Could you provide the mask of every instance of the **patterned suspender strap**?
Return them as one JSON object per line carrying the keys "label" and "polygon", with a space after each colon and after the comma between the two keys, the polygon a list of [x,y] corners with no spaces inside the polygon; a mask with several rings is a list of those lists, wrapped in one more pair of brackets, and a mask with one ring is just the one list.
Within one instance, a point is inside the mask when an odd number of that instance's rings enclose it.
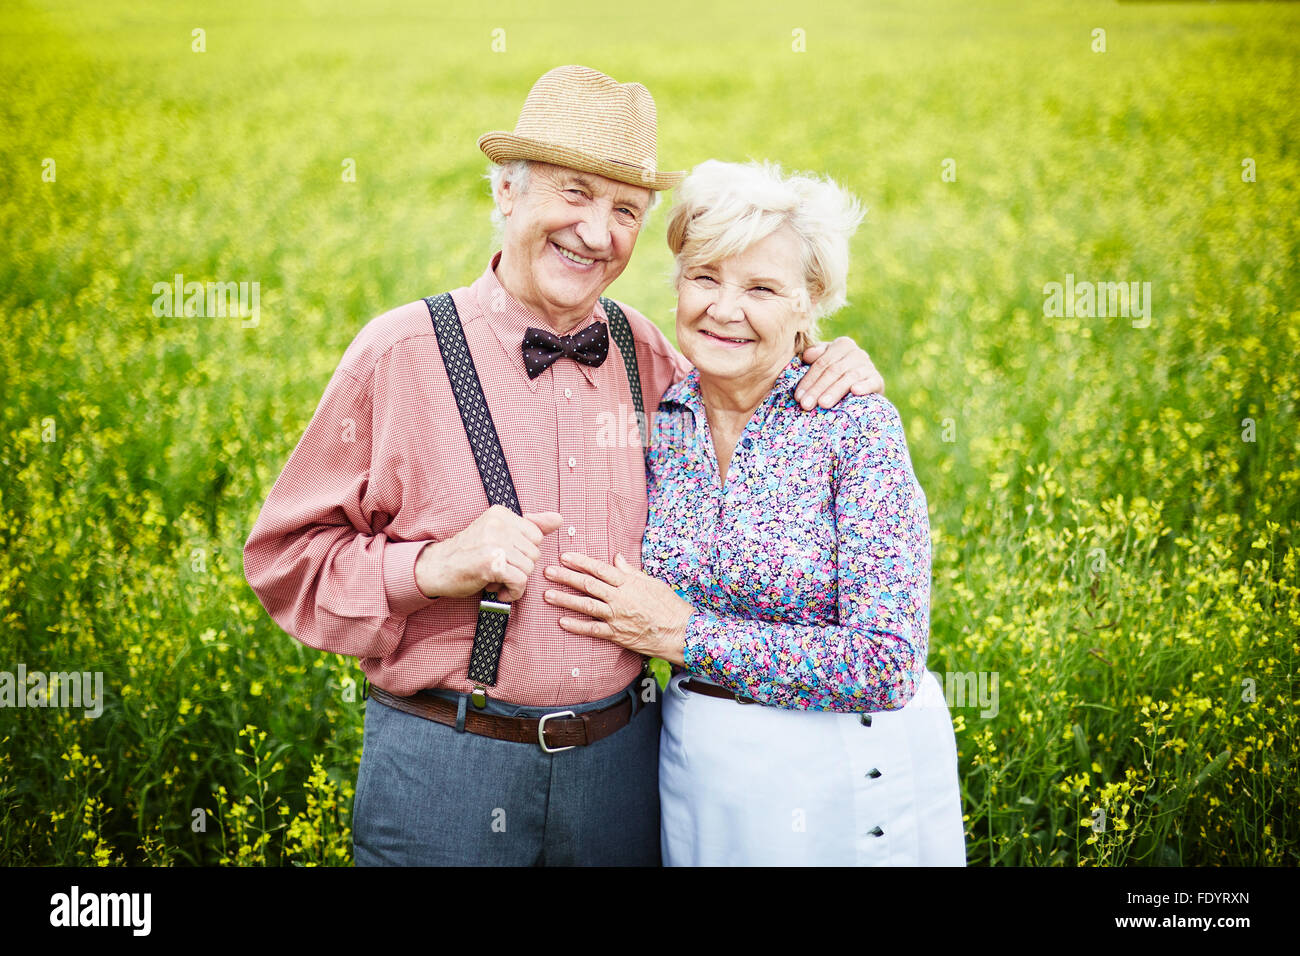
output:
{"label": "patterned suspender strap", "polygon": [[[449,292],[423,299],[429,311],[443,361],[474,458],[490,505],[502,505],[522,515],[520,503],[453,300]],[[475,687],[472,700],[480,708],[486,703],[485,685],[494,687],[510,611],[510,603],[498,601],[496,593],[485,590],[480,605],[468,674]],[[633,336],[625,314],[612,300],[602,297],[600,301],[605,310],[611,335],[619,349],[632,395],[643,447],[646,443],[646,420]]]}
{"label": "patterned suspender strap", "polygon": [[634,340],[630,325],[625,315],[620,308],[612,299],[601,297],[600,302],[606,313],[610,333],[621,354],[632,397],[643,449],[647,448],[647,422],[645,413]]}
{"label": "patterned suspender strap", "polygon": [[[523,513],[451,294],[445,293],[424,299],[429,310],[442,358],[483,485],[490,505],[503,505],[518,514]],[[494,686],[510,611],[510,604],[498,600],[495,592],[485,590],[481,599],[467,677],[476,685],[472,701],[481,708],[486,702],[485,686]]]}

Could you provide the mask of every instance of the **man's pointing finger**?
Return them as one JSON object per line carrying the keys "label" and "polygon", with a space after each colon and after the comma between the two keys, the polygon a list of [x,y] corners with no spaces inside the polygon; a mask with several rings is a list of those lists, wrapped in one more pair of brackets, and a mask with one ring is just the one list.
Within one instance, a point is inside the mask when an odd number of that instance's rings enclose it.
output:
{"label": "man's pointing finger", "polygon": [[[540,513],[526,513],[522,516],[533,524],[540,532],[542,537],[558,530],[562,525],[564,520],[562,515],[557,512],[544,512]],[[533,543],[540,543],[540,537]]]}

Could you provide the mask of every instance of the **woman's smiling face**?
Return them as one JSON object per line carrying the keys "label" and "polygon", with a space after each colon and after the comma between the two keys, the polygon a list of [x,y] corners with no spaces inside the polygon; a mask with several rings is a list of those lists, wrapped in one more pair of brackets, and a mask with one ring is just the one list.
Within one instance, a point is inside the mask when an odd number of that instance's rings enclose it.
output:
{"label": "woman's smiling face", "polygon": [[794,355],[796,333],[809,327],[799,239],[787,224],[740,253],[722,261],[683,269],[677,291],[676,330],[679,350],[705,377],[751,386],[761,382],[772,383]]}

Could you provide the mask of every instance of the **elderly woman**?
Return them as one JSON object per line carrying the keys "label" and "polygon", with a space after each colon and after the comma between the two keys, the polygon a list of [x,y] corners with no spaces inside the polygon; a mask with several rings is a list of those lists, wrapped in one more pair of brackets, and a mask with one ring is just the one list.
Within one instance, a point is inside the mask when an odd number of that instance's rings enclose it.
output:
{"label": "elderly woman", "polygon": [[602,637],[677,665],[664,700],[660,758],[661,842],[666,865],[759,864],[965,865],[954,731],[938,682],[925,666],[928,642],[930,548],[926,499],[914,475],[897,410],[880,395],[855,397],[811,415],[801,410],[791,394],[802,370],[797,354],[813,340],[815,321],[845,304],[849,238],[863,217],[856,200],[830,181],[781,174],[779,167],[709,162],[697,167],[678,189],[667,232],[677,262],[677,344],[696,369],[662,397],[649,459],[649,514],[640,570],[620,554],[613,567],[580,554],[565,554],[546,576],[573,590],[550,589],[546,600],[582,615],[559,621],[568,631]]}

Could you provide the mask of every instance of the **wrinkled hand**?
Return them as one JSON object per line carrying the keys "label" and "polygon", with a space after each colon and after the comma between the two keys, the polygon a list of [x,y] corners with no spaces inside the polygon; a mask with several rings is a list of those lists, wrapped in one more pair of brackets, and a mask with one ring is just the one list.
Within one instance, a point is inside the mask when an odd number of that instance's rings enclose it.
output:
{"label": "wrinkled hand", "polygon": [[539,546],[544,536],[558,530],[563,520],[560,514],[553,512],[517,514],[501,505],[493,505],[461,532],[443,541],[432,542],[420,551],[415,570],[417,587],[427,596],[465,597],[486,589],[497,592],[501,600],[513,602],[522,597],[528,579],[540,554]]}
{"label": "wrinkled hand", "polygon": [[685,630],[695,609],[669,586],[634,567],[618,554],[614,566],[575,552],[567,552],[559,556],[563,566],[551,565],[544,572],[548,579],[573,589],[577,593],[549,588],[543,596],[548,603],[587,616],[587,620],[565,616],[560,619],[559,625],[568,632],[606,639],[639,653],[684,665]]}
{"label": "wrinkled hand", "polygon": [[838,404],[850,391],[856,395],[884,392],[884,380],[871,361],[869,355],[850,338],[841,336],[829,343],[811,346],[802,353],[802,360],[811,366],[796,388],[796,398],[806,411],[817,405],[828,408]]}

